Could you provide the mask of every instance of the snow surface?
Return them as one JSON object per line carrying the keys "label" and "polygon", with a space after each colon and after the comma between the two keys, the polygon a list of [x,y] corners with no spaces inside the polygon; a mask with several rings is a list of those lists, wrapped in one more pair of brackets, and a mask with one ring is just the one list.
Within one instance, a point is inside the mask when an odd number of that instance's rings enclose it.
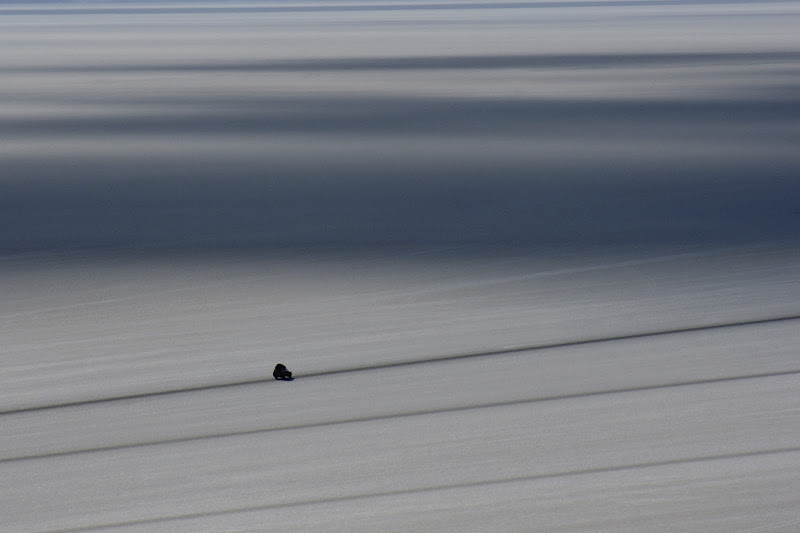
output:
{"label": "snow surface", "polygon": [[[119,265],[105,257],[49,262],[37,254],[4,262],[4,292],[18,297],[3,301],[2,474],[2,522],[9,531],[796,531],[800,443],[798,271],[796,253],[764,246],[649,257],[645,260],[572,256],[545,262],[525,256],[457,258],[433,251],[425,261],[404,261],[401,253],[359,258],[326,256],[323,276],[308,257],[276,269],[272,260],[190,259]],[[281,360],[298,376],[293,382],[273,381],[270,368]]]}
{"label": "snow surface", "polygon": [[[800,156],[798,2],[420,2],[160,2],[0,4],[1,50],[0,121],[0,532],[124,532],[800,532]],[[296,374],[293,382],[273,381],[271,370],[280,361]]]}

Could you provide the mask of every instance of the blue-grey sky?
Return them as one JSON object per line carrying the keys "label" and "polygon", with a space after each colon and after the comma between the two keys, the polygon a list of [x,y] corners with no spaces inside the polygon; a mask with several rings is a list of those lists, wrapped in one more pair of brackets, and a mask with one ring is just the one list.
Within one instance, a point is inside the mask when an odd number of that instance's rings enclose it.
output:
{"label": "blue-grey sky", "polygon": [[797,239],[800,230],[800,43],[796,38],[800,9],[795,2],[487,2],[349,2],[236,2],[12,4],[0,5],[0,159],[0,247],[5,251],[75,247],[254,247],[300,245],[472,244],[561,245],[668,243],[709,244]]}

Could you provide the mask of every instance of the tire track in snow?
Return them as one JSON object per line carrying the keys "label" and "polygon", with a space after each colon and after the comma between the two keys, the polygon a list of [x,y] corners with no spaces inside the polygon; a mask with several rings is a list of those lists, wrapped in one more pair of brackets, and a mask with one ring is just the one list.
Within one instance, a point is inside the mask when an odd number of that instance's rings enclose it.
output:
{"label": "tire track in snow", "polygon": [[484,409],[489,409],[536,403],[560,401],[618,394],[644,392],[663,389],[750,380],[800,375],[800,369],[786,371],[702,379],[679,382],[658,384],[557,395],[533,397],[477,404],[445,407],[406,412],[383,414],[306,423],[201,435],[197,435],[150,441],[127,443],[90,448],[68,450],[0,458],[0,465],[8,463],[57,458],[93,453],[117,451],[174,444],[182,444],[213,439],[240,437],[282,431],[301,430],[349,424],[365,423],[384,420],[453,413]]}
{"label": "tire track in snow", "polygon": [[72,533],[129,527],[134,527],[187,520],[200,519],[251,512],[268,511],[307,506],[333,504],[363,500],[371,500],[391,497],[428,494],[434,492],[549,480],[570,477],[611,473],[644,469],[763,457],[773,455],[796,453],[800,452],[800,447],[790,447],[737,452],[725,454],[688,457],[655,461],[570,470],[530,475],[450,484],[343,496],[300,501],[250,506],[148,518],[47,531],[42,533]]}
{"label": "tire track in snow", "polygon": [[[800,320],[800,315],[784,316],[758,319],[652,331],[541,344],[513,346],[474,352],[429,357],[346,368],[326,370],[304,374],[295,373],[296,379],[306,379],[323,378],[343,374],[366,372],[411,366],[442,363],[463,360],[571,347],[688,333],[770,324]],[[200,385],[182,388],[129,394],[99,398],[91,398],[67,402],[6,409],[0,411],[0,416],[4,416],[56,409],[80,407],[105,403],[126,401],[189,393],[272,383],[274,379],[270,376],[256,379],[223,383]]]}

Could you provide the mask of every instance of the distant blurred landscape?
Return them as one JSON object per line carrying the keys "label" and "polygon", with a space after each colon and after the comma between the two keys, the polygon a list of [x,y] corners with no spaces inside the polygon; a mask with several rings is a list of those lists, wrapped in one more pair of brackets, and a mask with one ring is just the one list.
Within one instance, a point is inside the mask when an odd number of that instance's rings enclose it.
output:
{"label": "distant blurred landscape", "polygon": [[87,3],[2,4],[2,85],[0,89],[0,247],[7,251],[98,248],[251,249],[297,246],[363,246],[448,244],[574,245],[717,244],[795,240],[800,234],[800,126],[800,60],[790,2],[726,3],[707,2],[531,3],[283,3]]}

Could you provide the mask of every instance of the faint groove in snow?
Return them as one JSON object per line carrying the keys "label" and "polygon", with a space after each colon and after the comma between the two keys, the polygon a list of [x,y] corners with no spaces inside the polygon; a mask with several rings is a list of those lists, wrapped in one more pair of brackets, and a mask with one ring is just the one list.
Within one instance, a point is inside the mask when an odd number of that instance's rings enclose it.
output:
{"label": "faint groove in snow", "polygon": [[[677,334],[769,324],[799,320],[800,315],[785,316],[671,329],[567,341],[543,344],[513,346],[489,350],[423,358],[340,369],[335,369],[305,374],[295,373],[296,379],[307,379],[325,377],[348,373],[363,372],[418,365],[439,363],[470,359],[587,345]],[[245,386],[271,383],[275,380],[271,376],[257,379],[224,383],[201,385],[169,390],[155,391],[34,406],[0,410],[0,416],[12,415],[53,409],[78,407],[105,403],[140,399]],[[776,375],[796,373],[793,370]],[[722,378],[726,380],[743,378]],[[769,376],[775,374],[763,374]]]}
{"label": "faint groove in snow", "polygon": [[0,459],[0,464],[25,461],[64,457],[92,453],[118,451],[137,448],[186,443],[211,439],[240,437],[281,431],[300,430],[348,424],[362,423],[420,416],[452,413],[483,409],[488,409],[536,403],[579,399],[597,396],[641,392],[670,388],[723,383],[728,382],[796,375],[800,375],[800,370],[701,379],[688,381],[659,384],[558,395],[534,397],[477,404],[445,407],[408,412],[384,414],[307,423],[237,431],[180,437],[167,439],[70,450],[18,456]]}
{"label": "faint groove in snow", "polygon": [[[467,288],[475,286],[487,286],[534,279],[603,270],[609,270],[619,268],[672,261],[672,260],[707,255],[707,252],[685,252],[641,259],[633,259],[585,266],[564,268],[519,275],[496,278],[488,280],[452,283],[442,288],[430,289],[423,289],[410,294],[406,299],[411,301],[416,295]],[[0,319],[6,319],[42,315],[50,313],[121,303],[133,300],[141,300],[156,294],[160,295],[188,292],[222,286],[234,282],[238,284],[262,280],[264,276],[250,276],[232,280],[227,278],[199,284],[195,284],[169,289],[160,289],[156,291],[146,291],[124,296],[95,299],[82,302],[29,309],[0,314]],[[14,256],[0,257],[0,261],[12,259],[25,254],[17,254]],[[46,295],[38,298],[26,298],[25,302],[46,299]]]}
{"label": "faint groove in snow", "polygon": [[421,495],[441,491],[465,489],[487,486],[540,481],[567,477],[602,474],[641,469],[674,466],[715,461],[734,460],[788,453],[800,453],[800,447],[781,448],[662,460],[649,462],[571,470],[515,477],[458,483],[453,484],[396,490],[292,502],[258,505],[212,511],[207,511],[141,519],[47,531],[42,533],[76,533],[80,531],[92,531],[107,529],[150,525],[158,523],[200,519],[251,512],[257,512],[316,505],[322,505],[400,496]]}
{"label": "faint groove in snow", "polygon": [[[799,52],[792,50],[741,52],[643,53],[545,54],[452,55],[389,57],[350,57],[319,59],[281,59],[262,61],[233,62],[120,64],[70,65],[40,65],[6,66],[2,71],[10,73],[102,73],[121,72],[126,73],[149,72],[199,72],[212,71],[235,72],[335,72],[431,70],[521,69],[590,68],[690,65],[753,62],[793,62],[798,60]],[[704,0],[663,0],[663,4],[705,4]],[[567,2],[559,0],[555,3],[540,3],[541,7],[568,7]],[[626,5],[636,5],[628,0],[610,0],[611,4]],[[597,7],[603,4],[604,0],[590,0],[586,4]],[[648,6],[658,5],[660,0],[645,0]],[[10,9],[0,9],[0,15],[13,15]],[[772,0],[772,2],[790,3],[794,0]],[[580,1],[575,7],[584,7]]]}
{"label": "faint groove in snow", "polygon": [[[706,0],[540,0],[534,1],[478,2],[455,2],[419,3],[397,2],[346,3],[329,5],[293,5],[289,4],[260,6],[243,5],[239,6],[144,6],[52,7],[12,7],[0,9],[0,15],[10,16],[15,15],[58,15],[62,16],[111,15],[214,14],[324,13],[428,11],[438,11],[536,9],[563,9],[607,7],[643,7],[720,5],[718,4],[737,5],[751,3],[751,0],[728,0],[721,2]],[[773,3],[789,3],[793,0],[772,0]]]}

